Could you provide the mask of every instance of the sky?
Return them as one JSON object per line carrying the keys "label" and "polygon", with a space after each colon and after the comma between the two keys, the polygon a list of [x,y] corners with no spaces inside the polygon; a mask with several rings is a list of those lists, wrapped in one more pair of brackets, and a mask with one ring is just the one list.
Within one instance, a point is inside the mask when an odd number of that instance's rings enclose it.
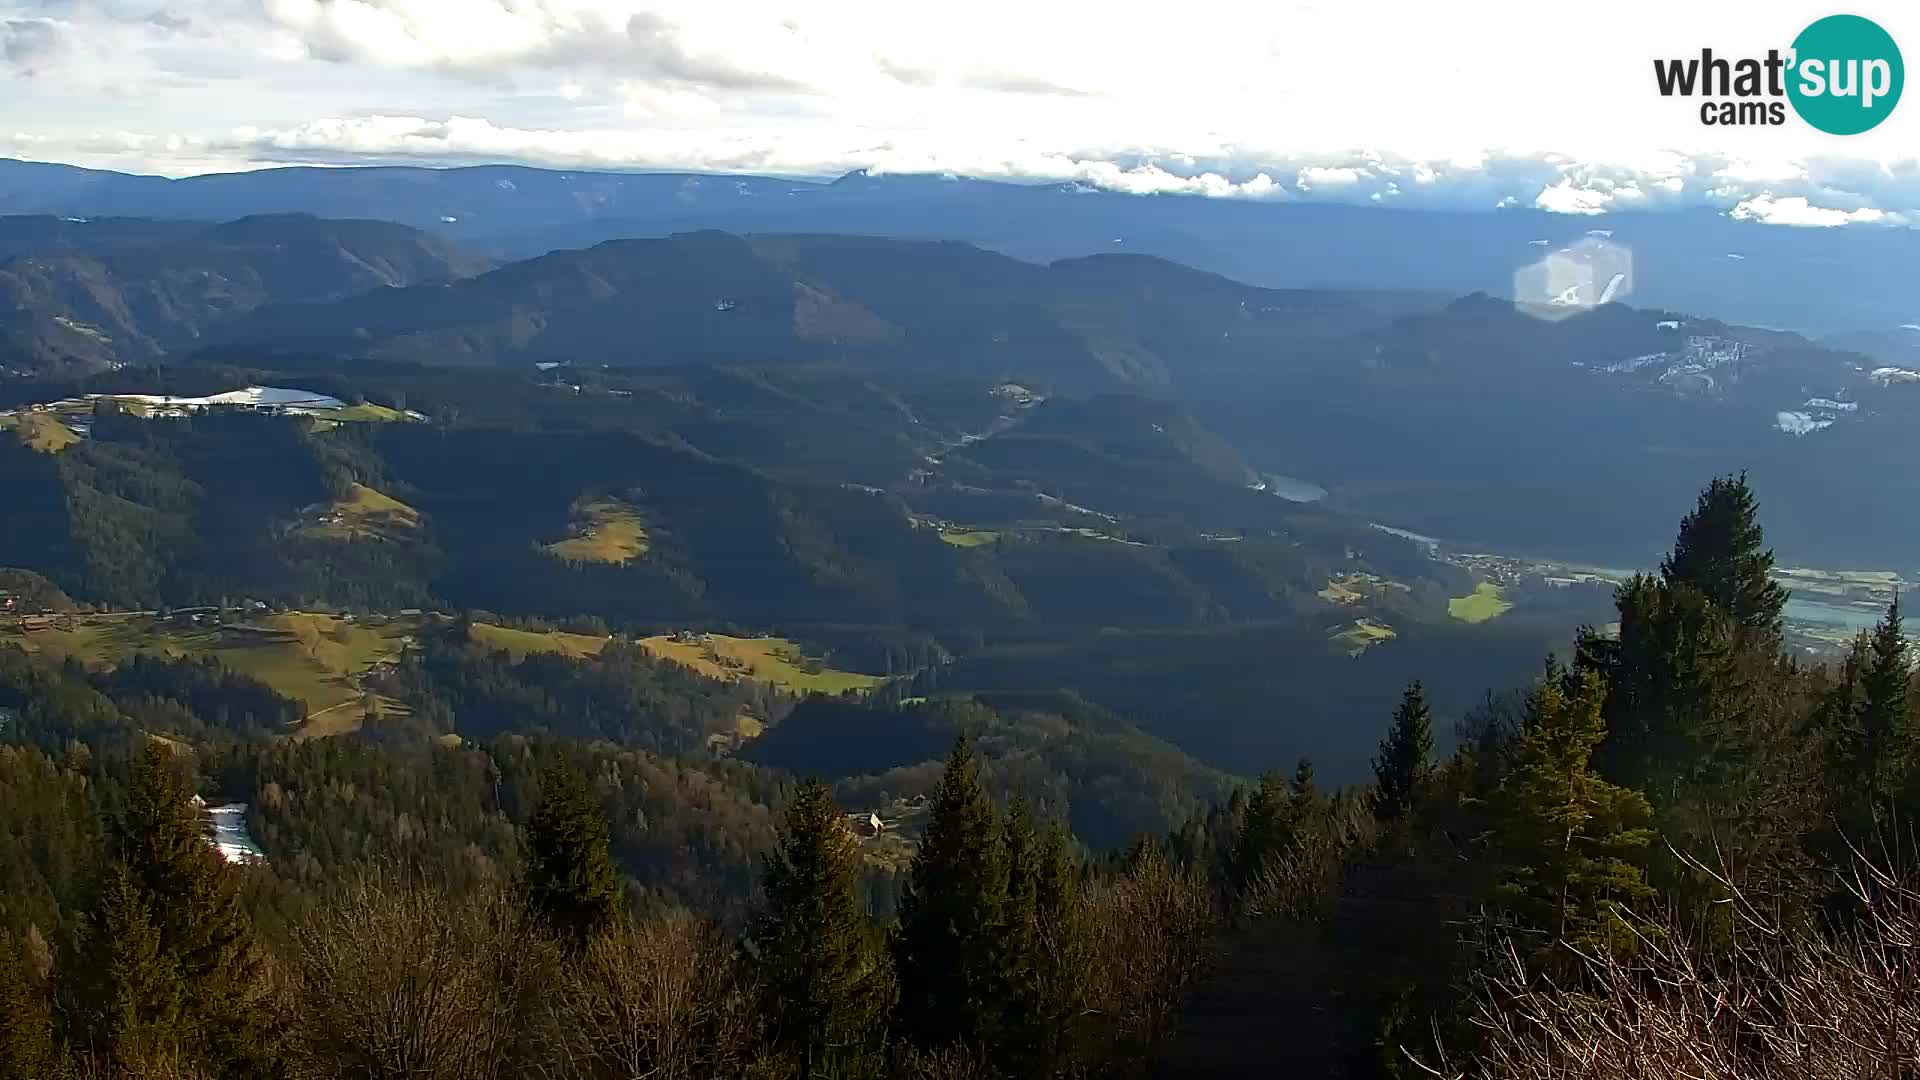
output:
{"label": "sky", "polygon": [[[1905,103],[1871,133],[1827,136],[1791,117],[1782,127],[1703,127],[1694,102],[1659,97],[1651,74],[1654,57],[1765,54],[1832,9],[1800,3],[1618,0],[1578,5],[1531,0],[1088,3],[1077,0],[974,0],[961,4],[844,0],[0,0],[0,155],[175,176],[286,164],[507,162],[546,166],[833,176],[860,169],[1092,183],[1117,190],[1472,208],[1519,205],[1573,213],[1704,205],[1747,219],[1806,226],[1920,225],[1920,100]],[[1882,3],[1847,9],[1877,20],[1898,41],[1920,43],[1920,8]]]}

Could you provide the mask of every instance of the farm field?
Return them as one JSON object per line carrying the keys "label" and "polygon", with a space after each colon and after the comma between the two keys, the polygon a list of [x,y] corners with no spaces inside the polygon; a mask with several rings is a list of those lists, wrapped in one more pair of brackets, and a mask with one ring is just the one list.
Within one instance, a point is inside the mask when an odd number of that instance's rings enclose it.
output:
{"label": "farm field", "polygon": [[574,536],[545,545],[543,549],[555,557],[570,562],[621,564],[645,554],[650,546],[643,519],[635,508],[619,500],[605,499],[581,502],[574,507]]}
{"label": "farm field", "polygon": [[1326,586],[1315,595],[1330,603],[1345,605],[1355,604],[1369,597],[1385,595],[1389,590],[1398,590],[1403,594],[1411,591],[1407,585],[1368,573],[1347,573],[1330,577]]}
{"label": "farm field", "polygon": [[[59,659],[72,658],[91,667],[109,667],[141,652],[175,657],[212,655],[231,669],[261,680],[281,693],[307,703],[310,717],[299,735],[309,737],[343,733],[358,727],[364,693],[357,685],[358,677],[374,664],[396,660],[419,624],[417,620],[350,620],[318,613],[285,613],[222,626],[179,624],[150,615],[82,616],[54,628],[26,633],[16,629],[0,631],[0,642],[16,643],[26,650]],[[399,703],[381,698],[380,708],[390,711],[403,709]]]}
{"label": "farm field", "polygon": [[1389,625],[1374,619],[1360,618],[1336,628],[1329,633],[1329,639],[1351,657],[1357,657],[1373,646],[1393,639],[1398,633]]}
{"label": "farm field", "polygon": [[958,528],[942,529],[939,534],[941,540],[950,545],[964,548],[989,545],[998,540],[1001,534],[995,531]]}
{"label": "farm field", "polygon": [[79,441],[81,437],[51,414],[40,412],[0,413],[0,430],[12,429],[20,440],[33,449],[56,453]]}
{"label": "farm field", "polygon": [[327,539],[348,539],[369,537],[390,538],[417,530],[420,524],[420,517],[416,510],[376,489],[354,482],[347,497],[332,503],[320,517],[300,530],[305,536]]}
{"label": "farm field", "polygon": [[815,692],[837,694],[852,690],[866,690],[885,682],[884,677],[828,668],[810,671],[796,644],[785,638],[743,638],[717,635],[704,635],[702,641],[688,642],[664,635],[642,639],[640,644],[655,654],[715,678],[731,679],[744,678],[770,683],[798,693]]}
{"label": "farm field", "polygon": [[1468,596],[1449,599],[1448,613],[1452,618],[1469,623],[1480,623],[1496,618],[1512,608],[1514,604],[1505,598],[1504,591],[1500,586],[1485,581],[1477,585],[1473,593]]}
{"label": "farm field", "polygon": [[517,661],[531,653],[544,652],[560,653],[573,658],[581,658],[598,654],[606,645],[609,639],[603,636],[576,634],[558,631],[543,632],[523,630],[476,622],[471,627],[473,638],[489,649],[506,651]]}
{"label": "farm field", "polygon": [[333,410],[325,414],[327,418],[344,422],[398,422],[410,419],[403,413],[390,407],[369,403],[364,403]]}

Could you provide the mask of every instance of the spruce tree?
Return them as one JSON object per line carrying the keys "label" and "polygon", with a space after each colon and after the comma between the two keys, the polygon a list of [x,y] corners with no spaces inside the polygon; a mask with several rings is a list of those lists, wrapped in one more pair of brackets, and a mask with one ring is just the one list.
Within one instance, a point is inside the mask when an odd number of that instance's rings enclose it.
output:
{"label": "spruce tree", "polygon": [[1287,795],[1287,818],[1290,841],[1302,838],[1326,828],[1328,805],[1315,784],[1313,767],[1310,760],[1303,755],[1297,762]]}
{"label": "spruce tree", "polygon": [[1002,856],[1007,872],[1001,919],[1003,930],[995,944],[1002,990],[1004,1023],[992,1053],[1009,1075],[1029,1075],[1042,1052],[1042,973],[1039,952],[1042,930],[1042,914],[1039,904],[1043,854],[1025,800],[1016,798],[1008,809],[1002,829]]}
{"label": "spruce tree", "polygon": [[1057,819],[1040,832],[1036,862],[1037,875],[1035,897],[1037,933],[1035,960],[1039,990],[1035,1025],[1039,1038],[1038,1051],[1029,1070],[1022,1075],[1052,1076],[1077,1074],[1071,1071],[1084,1054],[1086,1021],[1090,1003],[1086,973],[1093,960],[1094,945],[1085,910],[1078,897],[1080,870],[1066,826]]}
{"label": "spruce tree", "polygon": [[1311,760],[1303,755],[1296,763],[1296,768],[1290,787],[1290,797],[1296,805],[1313,805],[1318,803],[1318,793],[1315,785],[1314,770]]}
{"label": "spruce tree", "polygon": [[1398,821],[1409,814],[1430,773],[1433,748],[1431,714],[1420,682],[1416,679],[1404,690],[1401,704],[1396,708],[1390,730],[1380,743],[1379,754],[1373,761],[1376,783],[1373,803],[1376,816],[1385,821]]}
{"label": "spruce tree", "polygon": [[1678,780],[1706,778],[1715,764],[1728,762],[1746,735],[1739,727],[1747,696],[1740,670],[1739,628],[1731,616],[1693,585],[1664,583],[1639,574],[1615,592],[1621,627],[1607,676],[1609,692],[1605,710],[1610,732],[1601,757],[1606,775],[1619,782],[1666,794]]}
{"label": "spruce tree", "polygon": [[953,746],[900,904],[895,953],[900,990],[899,1019],[910,1040],[924,1049],[936,1049],[958,1042],[977,1049],[994,1045],[1001,1016],[998,940],[1003,931],[1006,870],[993,807],[981,783],[971,745],[963,735]]}
{"label": "spruce tree", "polygon": [[859,1073],[874,1052],[889,985],[883,957],[874,944],[859,895],[860,858],[857,846],[827,786],[814,780],[802,785],[786,808],[775,849],[767,863],[764,881],[765,905],[749,936],[761,995],[761,1009],[771,1044],[808,1078],[823,1072]]}
{"label": "spruce tree", "polygon": [[[273,1052],[264,1024],[262,960],[251,926],[240,906],[238,877],[209,842],[208,829],[195,796],[191,759],[158,740],[148,742],[135,762],[116,834],[120,872],[103,895],[98,927],[126,926],[132,932],[151,927],[161,967],[181,982],[181,1047],[209,1070],[233,1076],[263,1075],[270,1071]],[[115,1008],[112,1002],[95,998],[94,1008]]]}
{"label": "spruce tree", "polygon": [[1495,836],[1502,863],[1501,897],[1523,924],[1573,944],[1610,944],[1626,940],[1625,904],[1650,894],[1640,862],[1650,838],[1651,809],[1640,793],[1608,783],[1593,770],[1592,755],[1606,732],[1602,712],[1603,687],[1597,674],[1589,673],[1579,678],[1571,694],[1561,680],[1546,680],[1536,690],[1525,727],[1512,751],[1512,766],[1494,797]]}
{"label": "spruce tree", "polygon": [[542,772],[540,801],[528,822],[522,886],[530,913],[577,948],[619,915],[622,903],[622,883],[610,855],[608,827],[605,815],[590,786],[577,771],[561,763]]}
{"label": "spruce tree", "polygon": [[1764,537],[1757,515],[1757,502],[1744,474],[1713,479],[1699,495],[1695,509],[1682,520],[1672,552],[1661,564],[1661,581],[1668,586],[1684,585],[1699,591],[1716,607],[1730,616],[1745,635],[1770,645],[1779,642],[1787,591],[1770,578],[1775,559],[1771,550],[1763,547]]}
{"label": "spruce tree", "polygon": [[149,901],[124,863],[112,867],[87,930],[81,977],[87,980],[88,1013],[84,1036],[94,1050],[130,1070],[150,1061],[172,1059],[196,1041],[186,1011],[190,994],[178,955],[167,947]]}
{"label": "spruce tree", "polygon": [[53,1017],[48,985],[26,943],[0,930],[0,1080],[38,1080],[55,1075],[56,1061],[53,1039]]}
{"label": "spruce tree", "polygon": [[1889,802],[1903,791],[1913,751],[1908,711],[1910,664],[1908,643],[1905,637],[1897,594],[1867,639],[1865,663],[1859,674],[1858,723],[1859,751],[1854,763],[1853,782],[1872,803],[1871,810],[1876,814],[1886,811]]}
{"label": "spruce tree", "polygon": [[1040,834],[1036,860],[1035,904],[1042,922],[1058,917],[1075,902],[1078,892],[1079,875],[1068,832],[1064,824],[1054,820]]}
{"label": "spruce tree", "polygon": [[1263,774],[1257,787],[1246,799],[1244,813],[1234,848],[1232,864],[1235,885],[1243,889],[1257,881],[1270,860],[1278,857],[1285,851],[1293,837],[1289,792],[1286,783],[1276,771]]}

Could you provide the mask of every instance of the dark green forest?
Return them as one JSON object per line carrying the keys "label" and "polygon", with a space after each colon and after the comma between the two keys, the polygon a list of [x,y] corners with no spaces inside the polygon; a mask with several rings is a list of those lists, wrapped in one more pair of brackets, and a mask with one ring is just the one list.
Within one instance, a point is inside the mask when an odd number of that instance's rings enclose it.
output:
{"label": "dark green forest", "polygon": [[[1870,630],[1809,636],[1780,581],[1899,558],[1917,500],[1861,463],[1912,457],[1914,388],[1798,335],[1607,303],[1565,318],[1486,296],[1254,288],[1159,260],[1114,254],[1035,265],[962,243],[694,231],[499,264],[394,224],[272,216],[227,223],[0,221],[0,1017],[0,1080],[467,1080],[1253,1077],[1722,1080],[1914,1076],[1920,1069],[1920,892],[1911,822],[1920,805],[1920,702],[1898,594]],[[295,388],[345,407],[162,403],[239,388]],[[1783,409],[1816,410],[1828,426],[1789,436]]]}
{"label": "dark green forest", "polygon": [[[1306,754],[1292,769],[1242,779],[1204,767],[1090,700],[1059,692],[942,693],[900,682],[872,700],[782,699],[619,651],[586,661],[487,653],[458,621],[410,649],[391,677],[408,714],[333,738],[293,741],[273,733],[295,707],[262,685],[199,661],[143,661],[100,672],[0,649],[0,1076],[168,1077],[1010,1077],[1268,1075],[1367,1077],[1844,1077],[1902,1075],[1920,1060],[1910,958],[1920,918],[1907,824],[1920,802],[1912,663],[1898,602],[1830,664],[1788,655],[1759,502],[1742,476],[1703,489],[1659,568],[1616,590],[1617,633],[1582,630],[1517,686],[1491,685],[1448,732],[1423,680],[1404,682],[1370,727],[1377,746],[1367,783],[1327,781]],[[885,795],[925,808],[910,860],[877,863],[845,811]],[[225,862],[209,843],[195,799],[242,803],[266,860]],[[712,720],[740,707],[763,711],[772,727],[737,758],[705,748]]]}
{"label": "dark green forest", "polygon": [[[373,366],[343,370],[172,368],[117,373],[112,387],[182,395],[255,382],[309,387],[347,402],[416,410],[427,422],[341,424],[212,408],[187,418],[145,418],[99,402],[86,439],[49,455],[0,434],[0,477],[10,528],[0,531],[0,563],[46,580],[35,592],[105,611],[247,606],[372,613],[417,608],[642,636],[685,629],[786,635],[839,667],[882,675],[924,675],[912,694],[1066,689],[1219,768],[1244,770],[1309,752],[1343,780],[1365,772],[1364,740],[1322,737],[1318,716],[1362,717],[1389,705],[1393,687],[1425,675],[1443,712],[1457,717],[1489,686],[1519,679],[1595,599],[1470,627],[1446,617],[1446,598],[1473,590],[1468,574],[1355,517],[1250,489],[1235,451],[1174,406],[1116,395],[1009,405],[975,381],[892,391],[850,373],[719,368],[569,370],[533,376]],[[645,522],[646,557],[611,564],[557,559],[544,546],[570,534],[581,501],[616,500]],[[1330,577],[1371,573],[1406,585],[1371,597],[1365,614],[1392,621],[1399,640],[1343,665],[1329,637],[1358,614],[1322,598]],[[313,523],[366,488],[405,504],[406,524],[332,531]],[[107,382],[0,387],[0,393],[73,395]],[[989,542],[958,545],[941,534],[955,528]],[[966,432],[1005,428],[997,437],[966,443]]]}

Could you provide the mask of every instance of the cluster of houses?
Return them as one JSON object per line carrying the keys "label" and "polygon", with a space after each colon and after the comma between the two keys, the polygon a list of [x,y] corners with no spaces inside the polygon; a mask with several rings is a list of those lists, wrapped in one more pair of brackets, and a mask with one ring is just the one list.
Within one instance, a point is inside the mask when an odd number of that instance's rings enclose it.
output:
{"label": "cluster of houses", "polygon": [[[895,798],[890,805],[875,809],[848,813],[844,815],[847,826],[857,839],[870,840],[895,832],[917,833],[931,810],[931,800],[923,794],[907,798]],[[888,810],[888,816],[883,818],[878,809]]]}

